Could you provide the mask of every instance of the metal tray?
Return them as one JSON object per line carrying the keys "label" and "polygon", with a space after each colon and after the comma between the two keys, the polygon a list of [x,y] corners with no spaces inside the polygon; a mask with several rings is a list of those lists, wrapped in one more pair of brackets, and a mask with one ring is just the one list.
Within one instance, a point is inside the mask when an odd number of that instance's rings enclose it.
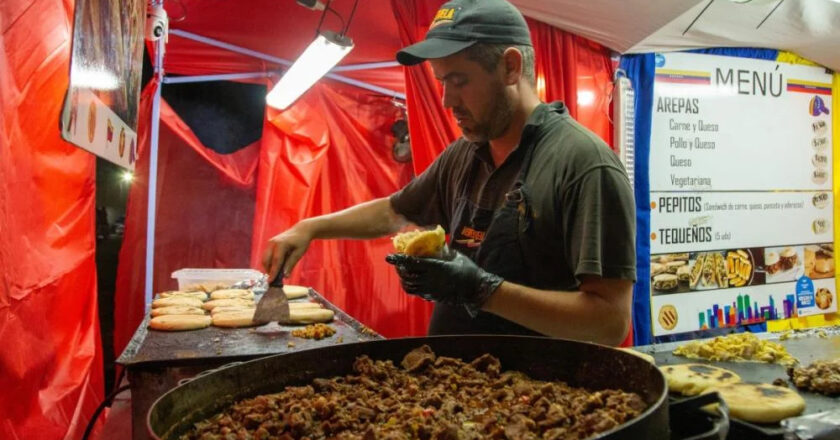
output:
{"label": "metal tray", "polygon": [[[785,380],[789,388],[796,389],[806,402],[805,414],[812,414],[837,408],[840,403],[840,396],[832,397],[798,389],[790,382],[784,365],[750,362],[718,362],[701,359],[692,359],[672,354],[673,349],[687,342],[673,342],[662,344],[634,347],[638,351],[650,354],[654,357],[658,366],[686,363],[699,363],[708,364],[731,370],[738,374],[744,382],[771,383],[776,379],[781,378]],[[770,333],[756,334],[759,338],[771,340],[784,346],[803,365],[807,365],[816,360],[840,358],[840,333],[828,331],[826,337],[819,337],[815,330],[804,335],[783,341],[779,340],[780,334]],[[786,430],[779,424],[758,424],[732,418],[730,424],[730,437],[744,440],[759,439],[782,439]],[[672,401],[679,401],[684,398],[672,396]]]}

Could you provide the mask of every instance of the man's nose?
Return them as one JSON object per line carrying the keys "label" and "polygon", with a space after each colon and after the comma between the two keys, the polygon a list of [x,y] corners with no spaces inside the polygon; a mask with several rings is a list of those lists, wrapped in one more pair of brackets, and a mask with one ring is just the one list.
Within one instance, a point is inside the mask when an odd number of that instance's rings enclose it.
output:
{"label": "man's nose", "polygon": [[458,98],[456,94],[451,87],[444,85],[443,88],[442,103],[445,108],[451,108],[455,107],[458,103]]}

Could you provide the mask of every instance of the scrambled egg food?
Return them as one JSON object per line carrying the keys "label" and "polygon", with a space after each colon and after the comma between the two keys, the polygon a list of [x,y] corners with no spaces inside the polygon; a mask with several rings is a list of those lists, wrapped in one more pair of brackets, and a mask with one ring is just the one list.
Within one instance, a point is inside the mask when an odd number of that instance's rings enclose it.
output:
{"label": "scrambled egg food", "polygon": [[429,231],[417,230],[401,233],[392,238],[393,244],[396,252],[419,257],[439,257],[444,247],[445,241],[445,230],[439,225],[433,230]]}
{"label": "scrambled egg food", "polygon": [[749,361],[773,363],[778,363],[787,366],[797,364],[798,360],[788,353],[786,349],[781,345],[772,341],[762,340],[750,333],[741,333],[719,337],[706,341],[693,341],[674,349],[673,354],[695,359],[708,359],[714,361]]}

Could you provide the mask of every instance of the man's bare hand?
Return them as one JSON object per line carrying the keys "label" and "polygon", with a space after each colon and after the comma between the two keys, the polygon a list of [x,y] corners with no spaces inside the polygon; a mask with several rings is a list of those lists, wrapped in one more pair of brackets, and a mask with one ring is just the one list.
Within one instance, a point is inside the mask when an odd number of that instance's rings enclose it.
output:
{"label": "man's bare hand", "polygon": [[263,267],[269,275],[269,281],[273,281],[278,273],[288,276],[308,248],[310,243],[314,239],[350,238],[357,239],[377,238],[397,231],[405,224],[405,219],[394,212],[387,196],[353,206],[338,212],[304,219],[288,230],[270,239],[262,259]]}
{"label": "man's bare hand", "polygon": [[269,276],[269,280],[274,280],[278,273],[282,270],[282,276],[288,276],[292,270],[308,248],[313,238],[312,235],[303,224],[299,223],[293,227],[278,235],[270,239],[267,247],[264,253],[262,261],[264,267]]}

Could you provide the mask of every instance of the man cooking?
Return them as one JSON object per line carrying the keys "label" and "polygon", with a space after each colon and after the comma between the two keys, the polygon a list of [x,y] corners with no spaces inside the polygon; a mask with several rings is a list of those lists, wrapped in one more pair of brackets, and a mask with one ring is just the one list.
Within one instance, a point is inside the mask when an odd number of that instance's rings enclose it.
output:
{"label": "man cooking", "polygon": [[572,119],[563,103],[541,103],[536,92],[533,51],[529,30],[521,13],[505,0],[450,0],[439,9],[424,40],[401,50],[396,59],[406,66],[428,61],[443,90],[443,105],[451,110],[464,136],[449,145],[428,169],[397,193],[334,213],[303,220],[271,240],[262,260],[270,276],[289,274],[314,239],[339,238],[373,238],[396,233],[409,222],[419,225],[443,225],[450,237],[450,251],[445,258],[420,258],[397,254],[386,257],[396,267],[406,292],[436,302],[428,333],[433,334],[537,334],[616,345],[624,339],[629,329],[635,268],[635,209],[629,180],[617,157],[602,140]]}

